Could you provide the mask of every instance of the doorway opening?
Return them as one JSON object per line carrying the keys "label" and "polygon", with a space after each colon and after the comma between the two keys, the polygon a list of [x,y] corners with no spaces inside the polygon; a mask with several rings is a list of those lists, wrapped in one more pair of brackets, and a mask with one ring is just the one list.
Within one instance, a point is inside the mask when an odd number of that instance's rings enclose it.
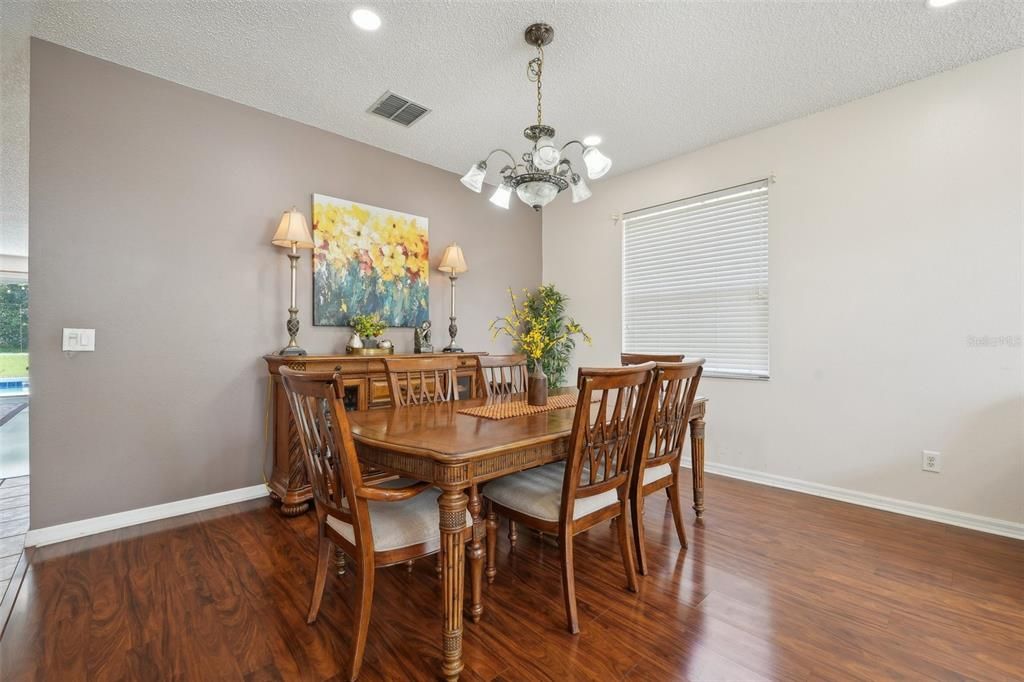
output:
{"label": "doorway opening", "polygon": [[24,541],[29,525],[29,404],[30,392],[28,338],[28,277],[13,273],[1,273],[0,278],[0,604],[11,581],[24,546]]}

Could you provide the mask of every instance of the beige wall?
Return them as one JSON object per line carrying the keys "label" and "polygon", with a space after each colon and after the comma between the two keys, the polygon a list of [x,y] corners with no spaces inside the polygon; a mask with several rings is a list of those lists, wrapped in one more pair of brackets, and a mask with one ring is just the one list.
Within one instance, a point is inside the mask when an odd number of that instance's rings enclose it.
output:
{"label": "beige wall", "polygon": [[[621,340],[621,232],[612,215],[774,175],[778,181],[770,188],[770,382],[707,379],[701,389],[711,400],[707,447],[711,462],[1014,522],[1024,522],[1024,346],[972,346],[968,337],[1022,336],[1024,196],[1024,51],[1018,50],[723,143],[638,171],[593,184],[594,197],[584,203],[554,202],[544,214],[544,277],[572,296],[572,313],[595,337],[593,348],[581,345],[576,358],[581,365],[615,363]],[[921,472],[921,450],[941,450],[945,460],[942,474]]]}
{"label": "beige wall", "polygon": [[[311,193],[324,193],[429,217],[433,266],[448,242],[458,240],[472,269],[459,280],[460,341],[467,350],[500,350],[487,333],[488,320],[505,311],[505,286],[532,287],[540,282],[541,233],[539,216],[516,201],[507,213],[461,187],[456,175],[334,135],[34,39],[31,56],[30,256],[32,267],[30,327],[33,381],[31,527],[35,528],[257,484],[264,466],[265,355],[286,343],[288,267],[284,251],[268,243],[281,211],[295,204],[309,216]],[[304,256],[300,273],[301,342],[310,352],[343,352],[348,329],[312,327],[309,257]],[[430,302],[437,346],[447,343],[448,280],[433,272]],[[96,352],[67,356],[60,351],[61,327],[96,327]],[[389,330],[401,350],[411,349],[412,330]],[[395,136],[414,132],[395,126]]]}

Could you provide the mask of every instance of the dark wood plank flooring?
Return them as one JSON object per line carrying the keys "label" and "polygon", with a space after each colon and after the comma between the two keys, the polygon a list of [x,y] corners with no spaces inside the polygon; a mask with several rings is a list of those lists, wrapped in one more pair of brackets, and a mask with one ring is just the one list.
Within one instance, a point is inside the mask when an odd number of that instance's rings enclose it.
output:
{"label": "dark wood plank flooring", "polygon": [[[649,499],[646,522],[653,574],[643,579],[639,594],[627,594],[613,534],[603,526],[579,537],[576,556],[582,634],[573,637],[565,631],[556,548],[524,531],[514,553],[501,533],[498,581],[486,588],[484,620],[465,629],[465,680],[739,680],[1024,679],[1024,543],[709,475],[706,520],[697,526],[688,510],[689,549],[680,551],[662,494]],[[330,577],[318,624],[304,624],[315,550],[313,516],[285,520],[266,501],[253,501],[35,550],[0,647],[0,680],[337,680],[350,651],[353,576]],[[432,560],[421,560],[410,575],[401,567],[380,571],[362,680],[431,679],[439,667],[439,590]]]}

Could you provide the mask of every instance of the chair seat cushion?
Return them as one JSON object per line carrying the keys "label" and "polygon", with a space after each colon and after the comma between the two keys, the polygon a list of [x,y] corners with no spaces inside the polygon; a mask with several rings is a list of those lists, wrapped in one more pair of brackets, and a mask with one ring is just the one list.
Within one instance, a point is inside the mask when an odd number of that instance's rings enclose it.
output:
{"label": "chair seat cushion", "polygon": [[[375,551],[384,551],[402,548],[433,541],[440,542],[438,499],[439,491],[434,488],[430,488],[412,498],[396,502],[368,501]],[[327,523],[351,543],[355,543],[354,532],[351,525],[335,517],[328,516]],[[466,526],[471,527],[473,523],[472,516],[467,509],[466,516]]]}
{"label": "chair seat cushion", "polygon": [[648,467],[644,469],[644,485],[646,485],[672,475],[671,466],[668,462],[654,467]]}
{"label": "chair seat cushion", "polygon": [[[502,506],[528,516],[546,521],[557,522],[559,518],[563,482],[566,466],[562,461],[509,475],[487,483],[483,491],[485,497]],[[615,489],[594,496],[578,498],[575,503],[573,517],[577,519],[610,506],[619,504]]]}

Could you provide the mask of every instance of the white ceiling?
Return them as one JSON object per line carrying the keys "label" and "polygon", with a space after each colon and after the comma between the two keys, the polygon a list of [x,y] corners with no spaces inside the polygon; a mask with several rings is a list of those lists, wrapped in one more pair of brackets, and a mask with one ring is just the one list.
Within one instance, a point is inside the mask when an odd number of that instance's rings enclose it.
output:
{"label": "white ceiling", "polygon": [[[525,65],[535,52],[521,38],[525,26],[543,20],[555,27],[555,42],[547,48],[544,78],[545,122],[556,127],[560,141],[595,133],[604,137],[603,150],[616,161],[612,173],[630,170],[731,137],[808,114],[950,68],[1024,45],[1024,3],[1014,1],[964,2],[939,11],[926,8],[924,0],[873,2],[602,2],[579,0],[536,2],[462,2],[455,0],[336,2],[37,2],[32,34],[96,56],[460,173],[497,145],[521,154],[526,145],[520,131],[535,120],[534,86],[526,80]],[[431,113],[408,129],[366,113],[367,108],[387,89],[433,108]],[[360,32],[347,18],[354,6],[373,6],[384,23],[377,33]]]}

